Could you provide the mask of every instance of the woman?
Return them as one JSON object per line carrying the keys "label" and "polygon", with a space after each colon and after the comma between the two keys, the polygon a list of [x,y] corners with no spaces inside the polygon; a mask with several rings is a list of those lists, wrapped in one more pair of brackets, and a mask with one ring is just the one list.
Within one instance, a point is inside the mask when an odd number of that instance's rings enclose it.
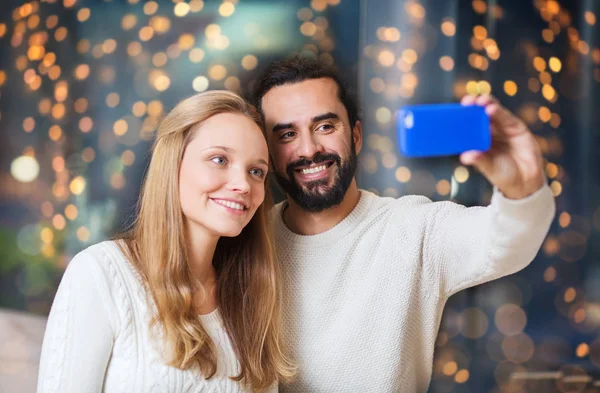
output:
{"label": "woman", "polygon": [[213,91],[196,95],[181,102],[166,116],[158,130],[147,175],[140,198],[138,217],[130,232],[119,239],[94,245],[76,255],[66,270],[50,313],[42,351],[38,393],[55,392],[224,392],[277,391],[277,381],[291,377],[293,369],[282,348],[281,340],[278,276],[267,219],[271,203],[266,177],[269,157],[260,115],[239,96],[229,92]]}

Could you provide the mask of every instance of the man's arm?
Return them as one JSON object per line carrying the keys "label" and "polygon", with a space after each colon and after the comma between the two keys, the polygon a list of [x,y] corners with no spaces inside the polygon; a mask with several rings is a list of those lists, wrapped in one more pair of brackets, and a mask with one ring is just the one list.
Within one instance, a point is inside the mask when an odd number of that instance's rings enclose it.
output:
{"label": "man's arm", "polygon": [[465,288],[506,275],[511,274],[525,267],[537,254],[553,220],[555,212],[555,201],[546,181],[541,150],[534,136],[523,122],[506,109],[493,97],[487,95],[477,97],[465,96],[461,104],[483,106],[491,121],[492,145],[488,152],[469,151],[460,156],[462,164],[473,166],[485,176],[495,188],[491,205],[487,207],[466,208],[452,203],[440,203],[429,215],[424,254],[435,264],[434,269],[440,281],[442,296],[448,296]]}
{"label": "man's arm", "polygon": [[465,96],[460,103],[464,105],[476,105],[483,106],[490,118],[492,139],[492,144],[490,150],[486,152],[471,151],[463,153],[460,158],[462,163],[466,165],[472,165],[485,176],[492,185],[501,191],[504,196],[510,199],[522,199],[540,189],[545,183],[544,166],[540,148],[534,136],[522,120],[517,117],[505,108],[491,95],[477,96]]}
{"label": "man's arm", "polygon": [[469,208],[450,202],[435,203],[427,218],[426,236],[423,256],[434,273],[434,279],[440,291],[439,296],[446,298],[461,290],[517,272],[527,266],[535,257],[541,246],[553,220],[555,212],[554,198],[548,186],[545,185],[537,191],[523,199],[517,200],[508,199],[496,189],[490,206]]}

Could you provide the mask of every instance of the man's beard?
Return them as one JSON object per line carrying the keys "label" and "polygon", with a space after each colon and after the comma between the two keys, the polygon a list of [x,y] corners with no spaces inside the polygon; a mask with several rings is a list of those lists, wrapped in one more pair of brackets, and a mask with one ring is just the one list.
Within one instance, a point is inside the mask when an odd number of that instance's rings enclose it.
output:
{"label": "man's beard", "polygon": [[[314,213],[323,211],[330,208],[341,204],[350,185],[354,177],[357,164],[357,159],[354,141],[351,141],[351,153],[347,160],[342,164],[340,156],[334,153],[316,153],[311,160],[307,159],[301,159],[288,164],[286,168],[287,178],[277,172],[274,173],[278,183],[282,188],[295,202],[300,207],[305,211]],[[328,186],[329,178],[315,180],[307,183],[305,187],[299,184],[295,177],[295,170],[299,167],[306,167],[313,164],[319,164],[333,160],[332,166],[336,165],[337,169],[331,186]]]}

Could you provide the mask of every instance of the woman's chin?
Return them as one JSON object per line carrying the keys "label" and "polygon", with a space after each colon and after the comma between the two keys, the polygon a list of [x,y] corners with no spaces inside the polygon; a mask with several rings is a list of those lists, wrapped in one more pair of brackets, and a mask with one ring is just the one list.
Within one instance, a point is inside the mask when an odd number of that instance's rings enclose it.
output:
{"label": "woman's chin", "polygon": [[215,234],[221,237],[236,237],[242,232],[243,228],[244,227],[237,227],[239,226],[233,227],[233,226],[229,228],[218,228],[215,232]]}
{"label": "woman's chin", "polygon": [[224,233],[220,236],[224,237],[228,237],[231,238],[236,237],[242,232],[240,231],[236,231],[238,232],[230,232]]}

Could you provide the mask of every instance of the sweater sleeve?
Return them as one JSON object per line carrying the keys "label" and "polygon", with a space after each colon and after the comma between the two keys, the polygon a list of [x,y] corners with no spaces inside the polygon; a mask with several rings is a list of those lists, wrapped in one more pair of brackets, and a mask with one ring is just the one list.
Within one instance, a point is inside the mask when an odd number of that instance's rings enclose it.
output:
{"label": "sweater sleeve", "polygon": [[92,253],[84,251],[75,256],[68,266],[60,284],[49,315],[42,348],[37,393],[94,393],[102,391],[104,378],[115,337],[115,324],[111,316],[107,293],[107,283]]}
{"label": "sweater sleeve", "polygon": [[491,204],[486,207],[466,207],[450,202],[434,203],[435,207],[428,213],[423,254],[425,262],[433,264],[429,270],[434,272],[434,278],[440,291],[439,296],[448,297],[464,289],[514,273],[526,267],[535,257],[547,234],[555,214],[555,202],[549,186],[544,186],[532,195],[520,200],[512,200],[505,197],[498,190],[494,190]]}

